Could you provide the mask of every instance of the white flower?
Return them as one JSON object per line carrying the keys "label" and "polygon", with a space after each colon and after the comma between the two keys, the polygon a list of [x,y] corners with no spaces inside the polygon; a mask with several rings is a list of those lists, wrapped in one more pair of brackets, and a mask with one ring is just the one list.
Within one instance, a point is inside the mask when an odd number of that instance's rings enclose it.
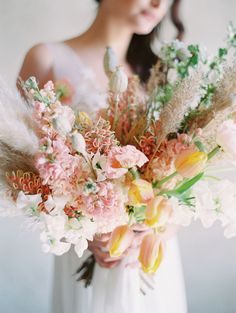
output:
{"label": "white flower", "polygon": [[209,184],[205,181],[200,181],[194,186],[193,191],[193,195],[195,198],[195,200],[196,218],[200,219],[204,227],[208,228],[211,227],[218,217],[218,214],[216,209],[217,207],[214,199],[213,194],[209,187]]}
{"label": "white flower", "polygon": [[52,236],[54,238],[59,239],[63,238],[63,237],[65,233],[65,226],[68,220],[67,216],[65,214],[53,216],[49,215],[50,214],[41,213],[41,217],[45,224],[45,228],[48,234]]}
{"label": "white flower", "polygon": [[42,249],[44,253],[52,253],[59,256],[69,251],[71,244],[66,242],[62,242],[59,240],[54,238],[45,231],[41,233],[40,238],[40,239],[42,243]]}
{"label": "white flower", "polygon": [[174,85],[178,78],[178,73],[176,69],[172,68],[171,67],[168,71],[167,75],[167,79],[170,84]]}
{"label": "white flower", "polygon": [[187,48],[188,47],[183,46],[182,47],[178,49],[177,54],[177,55],[181,61],[185,61],[189,58],[191,57],[191,53],[190,52]]}
{"label": "white flower", "polygon": [[16,203],[17,208],[22,210],[26,212],[25,213],[34,215],[38,215],[38,210],[37,212],[38,206],[42,201],[42,198],[40,194],[32,195],[25,195],[23,191],[20,191],[17,198]]}
{"label": "white flower", "polygon": [[81,257],[88,246],[88,240],[93,240],[96,231],[97,225],[89,219],[85,217],[84,217],[79,220],[75,218],[70,219],[67,224],[67,230],[65,234],[65,237],[68,242],[70,242],[75,245],[75,252],[77,253],[78,257]]}
{"label": "white flower", "polygon": [[74,249],[76,253],[79,258],[82,257],[82,256],[84,252],[88,247],[88,241],[86,240],[87,239],[82,238],[78,239],[76,244],[74,248]]}
{"label": "white flower", "polygon": [[53,196],[49,195],[48,198],[49,199],[45,202],[44,203],[45,207],[51,215],[53,215],[60,214],[63,210],[69,200],[67,197],[63,196]]}
{"label": "white flower", "polygon": [[228,180],[221,180],[210,184],[205,181],[201,181],[194,186],[193,194],[196,198],[196,206],[197,216],[202,222],[205,227],[211,227],[216,220],[220,220],[223,226],[224,226],[236,219],[236,185]]}
{"label": "white flower", "polygon": [[194,217],[194,212],[192,208],[190,207],[179,203],[178,199],[174,198],[172,198],[169,200],[172,206],[173,210],[172,214],[170,218],[170,223],[172,223],[176,225],[187,226],[189,226],[192,221],[192,220]]}
{"label": "white flower", "polygon": [[77,244],[78,239],[83,238],[90,240],[92,240],[95,234],[97,226],[95,222],[93,222],[89,219],[86,217],[84,217],[79,220],[75,218],[69,219],[68,224],[67,222],[65,236],[69,242],[74,243],[72,244]]}
{"label": "white flower", "polygon": [[236,158],[236,125],[233,120],[228,120],[224,122],[219,126],[216,136],[216,140],[217,144],[221,146],[226,153],[232,157]]}
{"label": "white flower", "polygon": [[98,151],[93,157],[92,162],[92,166],[97,175],[97,181],[104,181],[106,178],[106,171],[107,157],[103,155],[101,155]]}
{"label": "white flower", "polygon": [[80,221],[80,223],[82,227],[83,233],[82,231],[83,236],[89,240],[93,240],[93,236],[95,235],[97,228],[97,227],[96,223],[91,221],[89,218],[85,217],[83,217]]}
{"label": "white flower", "polygon": [[236,220],[234,220],[230,222],[225,226],[224,235],[227,238],[231,238],[235,236],[236,236]]}

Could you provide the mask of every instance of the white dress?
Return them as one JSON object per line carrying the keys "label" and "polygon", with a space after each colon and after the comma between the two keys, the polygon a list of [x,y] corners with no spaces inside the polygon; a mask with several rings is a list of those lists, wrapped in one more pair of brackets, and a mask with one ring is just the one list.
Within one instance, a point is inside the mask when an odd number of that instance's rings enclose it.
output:
{"label": "white dress", "polygon": [[[187,313],[184,283],[177,239],[173,238],[167,244],[166,254],[164,260],[155,276],[155,290],[149,290],[145,296],[140,291],[140,280],[139,269],[136,267],[126,267],[127,259],[123,260],[120,265],[113,269],[105,269],[96,264],[94,272],[93,281],[91,287],[85,288],[82,282],[77,282],[75,274],[76,270],[88,256],[90,252],[86,251],[85,255],[79,259],[72,248],[67,254],[59,257],[55,257],[55,266],[53,284],[53,296],[51,313]],[[92,70],[84,66],[76,53],[68,45],[60,43],[46,45],[53,57],[53,68],[55,81],[66,79],[73,85],[76,92],[73,102],[78,104],[79,110],[87,112],[91,115],[97,108],[105,106],[105,95],[100,92],[96,86],[95,76]]]}

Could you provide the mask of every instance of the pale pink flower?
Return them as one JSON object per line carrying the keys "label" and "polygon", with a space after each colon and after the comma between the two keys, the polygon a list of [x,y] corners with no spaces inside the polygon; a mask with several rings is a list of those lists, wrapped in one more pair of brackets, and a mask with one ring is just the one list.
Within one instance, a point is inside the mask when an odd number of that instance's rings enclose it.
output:
{"label": "pale pink flower", "polygon": [[[36,166],[39,171],[40,176],[43,180],[43,184],[48,184],[56,194],[72,192],[73,188],[71,182],[75,183],[74,175],[79,174],[78,169],[82,168],[83,158],[77,155],[72,155],[69,149],[62,139],[58,138],[52,141],[51,145],[51,149],[47,149],[43,152],[39,152],[36,158]],[[52,153],[48,153],[49,150]]]}
{"label": "pale pink flower", "polygon": [[141,151],[137,150],[134,146],[128,145],[127,146],[119,147],[112,147],[109,153],[108,152],[108,157],[106,169],[107,177],[111,179],[119,178],[125,174],[126,174],[129,168],[132,168],[136,166],[141,167],[148,161],[148,159]]}
{"label": "pale pink flower", "polygon": [[125,205],[126,199],[123,194],[121,187],[110,182],[100,182],[96,184],[96,187],[90,194],[82,192],[78,200],[78,208],[82,211],[84,215],[94,220],[98,227],[97,231],[102,233],[111,231],[117,226],[123,224],[127,222],[128,217],[125,211]]}

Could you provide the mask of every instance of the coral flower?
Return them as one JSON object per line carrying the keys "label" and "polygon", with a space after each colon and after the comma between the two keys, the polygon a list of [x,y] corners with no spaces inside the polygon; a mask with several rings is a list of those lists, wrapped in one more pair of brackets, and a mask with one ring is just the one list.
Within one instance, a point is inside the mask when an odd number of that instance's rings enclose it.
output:
{"label": "coral flower", "polygon": [[109,248],[110,256],[113,257],[118,257],[122,255],[128,248],[131,244],[134,238],[134,234],[132,230],[130,229],[128,225],[121,225],[123,226],[118,226],[112,233],[109,243]]}
{"label": "coral flower", "polygon": [[142,179],[135,179],[132,183],[128,193],[129,200],[129,204],[135,205],[137,204],[146,203],[153,198],[154,198],[154,194],[152,186],[152,184]]}
{"label": "coral flower", "polygon": [[141,244],[139,258],[139,260],[142,266],[142,270],[146,273],[155,273],[159,267],[162,261],[163,257],[163,249],[164,251],[163,244],[160,238],[157,234],[152,233],[145,236]]}
{"label": "coral flower", "polygon": [[151,227],[156,226],[163,226],[167,223],[170,216],[172,212],[172,208],[170,203],[168,200],[161,196],[157,196],[149,202],[146,211],[146,218],[145,223],[149,226]]}
{"label": "coral flower", "polygon": [[204,168],[207,162],[208,158],[207,154],[205,152],[197,151],[194,152],[192,149],[187,149],[189,150],[184,151],[177,156],[175,162],[175,167],[177,172],[181,175],[186,178],[190,178],[196,175],[201,172]]}

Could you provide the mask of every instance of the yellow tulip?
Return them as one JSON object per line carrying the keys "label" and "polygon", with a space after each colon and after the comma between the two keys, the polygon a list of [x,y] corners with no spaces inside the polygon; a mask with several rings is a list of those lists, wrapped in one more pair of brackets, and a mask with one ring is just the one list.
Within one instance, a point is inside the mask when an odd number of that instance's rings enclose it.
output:
{"label": "yellow tulip", "polygon": [[109,252],[111,257],[118,257],[122,255],[127,249],[131,244],[134,238],[134,232],[130,229],[128,225],[121,225],[123,226],[118,226],[112,233],[109,243]]}
{"label": "yellow tulip", "polygon": [[172,208],[169,201],[163,197],[162,196],[158,196],[148,202],[147,208],[145,213],[146,217],[145,222],[147,225],[151,227],[156,226],[163,226],[167,223],[170,216],[172,212]]}
{"label": "yellow tulip", "polygon": [[201,172],[204,168],[207,162],[208,158],[207,154],[204,152],[198,151],[194,151],[189,149],[189,150],[184,151],[178,155],[175,161],[175,167],[177,172],[181,175],[186,178],[190,178],[196,175]]}
{"label": "yellow tulip", "polygon": [[142,203],[146,203],[153,198],[154,198],[154,194],[152,186],[152,184],[142,179],[135,179],[132,183],[128,193],[129,200],[129,204],[134,205],[140,204]]}
{"label": "yellow tulip", "polygon": [[142,266],[142,270],[146,273],[155,273],[159,267],[162,261],[163,257],[163,245],[160,238],[157,234],[152,233],[145,236],[141,244],[139,258],[139,260]]}

